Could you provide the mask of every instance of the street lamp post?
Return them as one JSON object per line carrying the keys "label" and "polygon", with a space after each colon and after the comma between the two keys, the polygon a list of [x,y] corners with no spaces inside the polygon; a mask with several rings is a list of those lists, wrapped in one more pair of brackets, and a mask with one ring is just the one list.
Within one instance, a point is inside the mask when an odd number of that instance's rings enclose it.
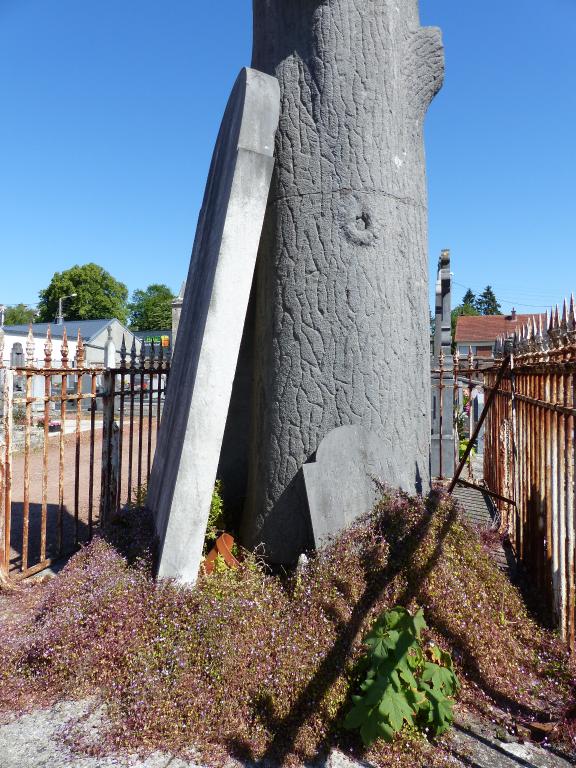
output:
{"label": "street lamp post", "polygon": [[69,295],[60,297],[58,300],[58,314],[56,320],[56,325],[61,325],[64,323],[63,308],[63,303],[66,299],[75,297],[78,295],[75,293]]}

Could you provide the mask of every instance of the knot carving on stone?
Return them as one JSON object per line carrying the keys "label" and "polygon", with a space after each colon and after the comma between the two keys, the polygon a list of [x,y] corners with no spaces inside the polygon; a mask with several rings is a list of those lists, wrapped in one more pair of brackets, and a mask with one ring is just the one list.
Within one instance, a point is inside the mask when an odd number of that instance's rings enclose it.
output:
{"label": "knot carving on stone", "polygon": [[343,198],[340,205],[339,218],[346,238],[352,243],[358,245],[371,245],[378,237],[378,229],[374,220],[374,216],[366,202],[361,200],[358,196],[351,194]]}

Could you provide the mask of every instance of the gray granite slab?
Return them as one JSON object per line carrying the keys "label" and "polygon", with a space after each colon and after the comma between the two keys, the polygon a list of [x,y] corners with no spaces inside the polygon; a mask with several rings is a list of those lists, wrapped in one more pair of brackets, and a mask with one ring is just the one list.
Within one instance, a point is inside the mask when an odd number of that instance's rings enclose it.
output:
{"label": "gray granite slab", "polygon": [[252,69],[242,69],[231,94],[215,149],[197,229],[186,286],[157,450],[152,471],[147,502],[155,515],[158,544],[158,575],[193,584],[197,577],[213,487],[215,482],[223,435],[274,163],[274,138],[279,116],[279,86],[275,78]]}
{"label": "gray granite slab", "polygon": [[320,546],[352,523],[360,516],[371,511],[379,497],[375,481],[387,477],[388,461],[381,439],[374,433],[359,425],[347,425],[331,430],[320,444],[314,461],[303,466],[304,479],[315,547]]}

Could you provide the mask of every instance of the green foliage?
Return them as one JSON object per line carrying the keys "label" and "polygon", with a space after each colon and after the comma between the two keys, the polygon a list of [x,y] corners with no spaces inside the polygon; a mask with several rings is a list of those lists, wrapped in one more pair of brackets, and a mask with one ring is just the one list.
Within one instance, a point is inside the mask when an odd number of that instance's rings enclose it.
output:
{"label": "green foliage", "polygon": [[[463,407],[458,407],[455,413],[455,425],[459,441],[459,459],[462,459],[467,448],[469,440],[467,425],[469,422],[469,410],[471,405],[469,396],[464,395]],[[472,459],[476,454],[476,445],[474,445],[470,454],[468,462],[469,466]]]}
{"label": "green foliage", "polygon": [[171,327],[172,310],[171,303],[175,297],[171,290],[164,284],[151,284],[144,290],[135,290],[129,307],[131,328],[138,331],[167,329]]}
{"label": "green foliage", "polygon": [[499,302],[498,302],[491,286],[488,285],[480,296],[476,300],[475,307],[481,315],[498,315],[502,314]]}
{"label": "green foliage", "polygon": [[126,323],[128,290],[124,284],[118,281],[103,268],[93,263],[82,265],[76,265],[65,271],[55,273],[48,287],[40,292],[40,301],[38,306],[40,322],[51,322],[58,316],[58,298],[76,293],[76,297],[66,299],[64,306],[64,317],[69,320],[109,319],[116,318],[122,323]]}
{"label": "green foliage", "polygon": [[468,288],[462,300],[462,305],[468,305],[475,308],[476,301],[476,297],[472,290]]}
{"label": "green foliage", "polygon": [[353,697],[354,704],[343,722],[347,729],[359,730],[363,742],[367,747],[380,738],[390,741],[407,725],[435,736],[442,734],[451,726],[453,719],[453,697],[459,689],[459,683],[454,671],[451,656],[432,645],[424,651],[421,644],[421,632],[427,628],[422,608],[413,617],[404,607],[397,607],[381,614],[364,642],[367,653],[360,663],[365,680],[360,685],[361,694]]}
{"label": "green foliage", "polygon": [[6,326],[19,325],[26,325],[35,321],[36,311],[37,310],[22,303],[7,307],[5,313],[4,322]]}
{"label": "green foliage", "polygon": [[226,525],[223,502],[221,494],[222,492],[222,484],[220,480],[216,480],[212,496],[208,521],[205,538],[205,550],[208,551],[214,544],[219,535],[226,530]]}
{"label": "green foliage", "polygon": [[129,509],[136,510],[141,510],[145,507],[148,490],[147,484],[142,484],[142,485],[133,487],[131,497],[132,501],[127,505]]}
{"label": "green foliage", "polygon": [[[468,439],[464,438],[459,441],[459,456],[460,460],[462,459],[466,450],[468,446]],[[476,454],[476,447],[474,446],[471,451],[468,462],[469,464]]]}

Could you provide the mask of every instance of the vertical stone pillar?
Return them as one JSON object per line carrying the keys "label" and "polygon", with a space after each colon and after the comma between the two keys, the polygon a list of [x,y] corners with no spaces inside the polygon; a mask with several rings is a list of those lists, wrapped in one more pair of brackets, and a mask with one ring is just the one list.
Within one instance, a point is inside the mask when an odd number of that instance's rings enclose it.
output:
{"label": "vertical stone pillar", "polygon": [[450,252],[446,250],[441,253],[439,260],[436,287],[434,350],[432,361],[432,428],[431,469],[433,477],[452,478],[455,468],[454,390],[454,369],[452,353],[451,316],[451,287]]}
{"label": "vertical stone pillar", "polygon": [[443,50],[439,29],[419,26],[418,0],[254,0],[254,41],[253,66],[278,78],[281,90],[281,117],[276,143],[276,167],[260,249],[253,298],[254,326],[246,332],[252,335],[252,419],[243,536],[249,547],[264,542],[268,556],[276,562],[293,562],[311,542],[301,467],[313,457],[322,439],[337,426],[357,424],[378,435],[388,459],[381,472],[386,481],[410,491],[427,491],[430,477],[430,401],[427,218],[423,125],[426,111],[443,80]]}

